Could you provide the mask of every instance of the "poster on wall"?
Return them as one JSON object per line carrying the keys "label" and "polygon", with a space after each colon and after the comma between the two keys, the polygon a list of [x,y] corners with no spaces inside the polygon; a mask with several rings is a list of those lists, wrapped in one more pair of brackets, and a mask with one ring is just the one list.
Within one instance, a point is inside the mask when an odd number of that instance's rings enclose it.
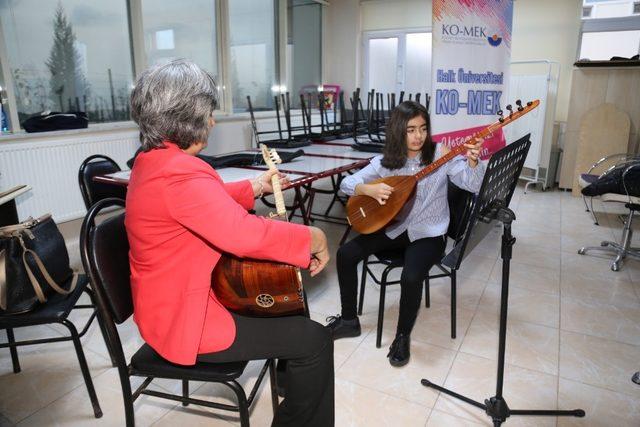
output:
{"label": "poster on wall", "polygon": [[[433,0],[432,96],[430,110],[433,140],[454,147],[459,145],[472,134],[497,120],[497,111],[503,110],[508,114],[504,107],[509,103],[506,91],[509,84],[509,71],[511,55],[511,39],[513,8],[513,0]],[[504,135],[500,129],[485,140],[481,157],[486,158],[506,145]]]}

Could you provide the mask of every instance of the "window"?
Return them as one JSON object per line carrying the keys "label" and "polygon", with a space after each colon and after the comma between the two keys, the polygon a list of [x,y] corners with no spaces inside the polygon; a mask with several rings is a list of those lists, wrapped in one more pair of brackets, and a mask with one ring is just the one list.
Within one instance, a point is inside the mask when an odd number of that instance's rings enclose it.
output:
{"label": "window", "polygon": [[406,92],[413,93],[425,93],[431,91],[431,70],[432,36],[431,32],[425,32],[423,33],[411,33],[406,35],[405,64],[405,77],[404,86]]}
{"label": "window", "polygon": [[368,57],[367,73],[368,75],[368,90],[374,89],[378,92],[385,93],[394,93],[402,90],[402,82],[398,80],[398,75],[401,71],[402,65],[398,64],[399,37],[370,38],[367,43]]}
{"label": "window", "polygon": [[590,18],[593,10],[593,6],[584,6],[582,9],[582,18]]}
{"label": "window", "polygon": [[593,7],[590,19],[583,19],[582,23],[578,53],[578,59],[599,60],[608,60],[615,56],[626,58],[630,58],[640,53],[640,15],[633,15],[635,5],[640,1],[622,0],[584,0],[583,7]]}
{"label": "window", "polygon": [[76,0],[64,0],[53,2],[45,2],[38,0],[24,0],[18,1],[0,0],[0,18],[7,50],[8,62],[15,91],[18,117],[20,122],[33,114],[44,110],[67,111],[86,111],[91,123],[129,119],[129,95],[133,77],[126,1],[88,2]]}
{"label": "window", "polygon": [[250,96],[254,110],[270,110],[274,108],[272,87],[278,83],[275,24],[276,0],[231,0],[228,5],[229,17],[229,54],[230,62],[229,71],[231,79],[231,94],[234,112],[248,111],[246,97]]}
{"label": "window", "polygon": [[[287,61],[288,67],[286,87],[290,90],[292,97],[291,102],[293,107],[299,107],[299,93],[317,93],[317,88],[322,84],[321,75],[321,22],[322,6],[314,1],[310,0],[288,0],[287,16],[288,20]],[[316,104],[314,99],[312,104]]]}
{"label": "window", "polygon": [[633,5],[632,15],[633,14],[640,14],[640,1],[635,1]]}
{"label": "window", "polygon": [[221,110],[241,113],[247,110],[247,96],[251,97],[254,110],[274,110],[274,94],[289,90],[294,107],[298,105],[300,92],[321,85],[322,2],[315,0],[117,0],[102,2],[79,0],[0,0],[0,29],[7,50],[0,59],[0,90],[4,111],[11,119],[11,131],[19,130],[19,124],[31,115],[47,110],[58,111],[79,110],[88,113],[90,124],[130,120],[129,96],[135,80],[134,71],[139,73],[146,67],[179,58],[192,60],[214,75],[221,88]]}
{"label": "window", "polygon": [[[599,19],[606,18],[625,17],[639,12],[635,10],[636,8],[637,0],[583,0],[583,18],[590,18]],[[585,15],[585,9],[589,8],[589,15]]]}
{"label": "window", "polygon": [[216,17],[215,0],[185,0],[178,2],[171,0],[143,0],[142,5],[142,16],[144,32],[144,42],[147,65],[162,63],[178,58],[185,58],[193,61],[212,74],[217,78],[219,74],[217,56]]}
{"label": "window", "polygon": [[374,89],[378,92],[385,94],[390,93],[398,93],[403,90],[408,94],[422,93],[422,97],[431,90],[431,56],[432,36],[431,32],[426,31],[422,32],[372,32],[365,35],[365,81],[367,90]]}
{"label": "window", "polygon": [[598,32],[589,32],[583,34],[580,53],[580,58],[594,60],[608,60],[614,56],[628,58],[639,53],[638,49],[640,45],[640,30],[635,31],[620,31]]}

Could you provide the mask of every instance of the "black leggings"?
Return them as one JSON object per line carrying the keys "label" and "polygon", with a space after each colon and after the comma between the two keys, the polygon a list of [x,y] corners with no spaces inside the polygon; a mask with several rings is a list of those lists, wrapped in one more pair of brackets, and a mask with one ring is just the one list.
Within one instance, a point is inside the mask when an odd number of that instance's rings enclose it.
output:
{"label": "black leggings", "polygon": [[348,319],[357,318],[357,288],[358,280],[357,265],[370,255],[385,250],[399,250],[404,249],[404,264],[401,276],[401,295],[397,333],[410,334],[416,319],[422,296],[422,285],[427,274],[431,267],[441,259],[445,248],[445,237],[441,236],[425,238],[410,242],[406,231],[394,239],[389,239],[383,230],[372,234],[360,235],[340,247],[337,253],[337,270],[341,296],[342,314],[343,318]]}
{"label": "black leggings", "polygon": [[287,379],[285,383],[285,398],[280,405],[271,426],[297,426],[330,427],[334,425],[334,386],[333,343],[330,332],[320,324],[301,316],[294,316],[275,318],[255,318],[232,314],[236,327],[236,337],[233,343],[228,349],[218,352],[198,355],[198,361],[215,363],[275,358],[287,360]]}

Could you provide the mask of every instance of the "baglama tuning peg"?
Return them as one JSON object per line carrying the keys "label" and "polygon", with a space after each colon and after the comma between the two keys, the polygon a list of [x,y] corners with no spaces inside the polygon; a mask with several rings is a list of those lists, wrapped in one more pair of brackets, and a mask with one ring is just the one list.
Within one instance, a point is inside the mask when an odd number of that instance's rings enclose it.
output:
{"label": "baglama tuning peg", "polygon": [[513,109],[511,105],[512,104],[510,104],[506,106],[506,108],[509,112],[509,117],[511,118],[513,114]]}
{"label": "baglama tuning peg", "polygon": [[498,119],[500,123],[504,122],[503,111],[498,109],[497,114],[499,117],[499,119]]}
{"label": "baglama tuning peg", "polygon": [[528,107],[532,105],[533,104],[530,100],[528,103],[527,101],[527,105]]}
{"label": "baglama tuning peg", "polygon": [[515,102],[517,106],[518,111],[523,111],[524,109],[522,105],[522,103],[520,99],[516,100]]}

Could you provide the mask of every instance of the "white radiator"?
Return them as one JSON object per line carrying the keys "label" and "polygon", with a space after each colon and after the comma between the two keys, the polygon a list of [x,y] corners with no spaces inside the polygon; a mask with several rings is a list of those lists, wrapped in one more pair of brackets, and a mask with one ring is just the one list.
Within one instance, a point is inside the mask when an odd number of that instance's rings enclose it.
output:
{"label": "white radiator", "polygon": [[0,191],[22,184],[30,185],[32,190],[16,198],[19,219],[22,220],[29,216],[37,216],[50,212],[58,223],[82,217],[86,212],[78,184],[78,169],[83,160],[94,154],[107,155],[116,161],[122,169],[127,169],[126,160],[132,157],[139,144],[139,135],[137,129],[104,133],[99,133],[68,135],[36,141],[24,141],[0,142]]}

